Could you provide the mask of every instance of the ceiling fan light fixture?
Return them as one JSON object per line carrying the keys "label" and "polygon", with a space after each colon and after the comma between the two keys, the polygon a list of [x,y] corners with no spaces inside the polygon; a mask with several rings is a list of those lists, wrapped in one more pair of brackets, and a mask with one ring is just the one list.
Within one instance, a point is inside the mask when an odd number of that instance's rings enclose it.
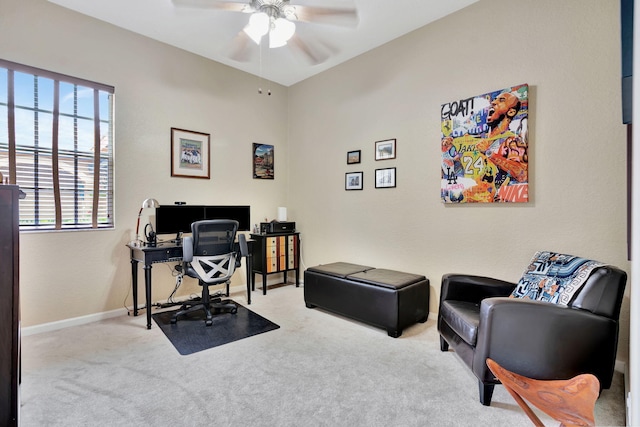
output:
{"label": "ceiling fan light fixture", "polygon": [[268,33],[270,28],[270,19],[267,14],[262,12],[258,12],[251,15],[249,23],[243,30],[256,44],[260,44],[261,39],[264,35]]}
{"label": "ceiling fan light fixture", "polygon": [[296,27],[295,23],[283,18],[279,18],[275,20],[271,30],[269,34],[269,48],[275,48],[280,47],[285,45],[295,32]]}

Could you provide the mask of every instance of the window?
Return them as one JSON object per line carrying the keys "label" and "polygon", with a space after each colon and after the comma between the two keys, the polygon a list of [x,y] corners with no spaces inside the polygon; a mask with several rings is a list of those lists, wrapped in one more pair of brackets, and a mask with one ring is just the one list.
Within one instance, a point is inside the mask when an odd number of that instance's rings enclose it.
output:
{"label": "window", "polygon": [[0,59],[0,171],[4,176],[5,183],[16,184],[28,195],[20,203],[20,230],[51,230],[113,228],[113,122],[114,88],[109,86],[22,65]]}

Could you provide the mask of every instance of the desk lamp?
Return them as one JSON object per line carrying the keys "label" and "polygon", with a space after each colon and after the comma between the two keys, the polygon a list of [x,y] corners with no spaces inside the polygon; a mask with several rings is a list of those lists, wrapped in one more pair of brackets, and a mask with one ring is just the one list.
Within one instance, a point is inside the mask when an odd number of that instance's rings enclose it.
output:
{"label": "desk lamp", "polygon": [[141,214],[144,208],[157,208],[160,206],[157,200],[152,198],[148,198],[143,201],[138,215],[136,230],[136,242],[140,242],[139,233],[139,229]]}

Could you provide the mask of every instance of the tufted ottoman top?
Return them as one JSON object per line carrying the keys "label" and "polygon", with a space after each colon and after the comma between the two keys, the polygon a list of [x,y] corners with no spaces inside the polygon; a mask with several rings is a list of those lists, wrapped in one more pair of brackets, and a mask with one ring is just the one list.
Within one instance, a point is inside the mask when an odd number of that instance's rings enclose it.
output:
{"label": "tufted ottoman top", "polygon": [[308,268],[307,270],[313,272],[326,274],[332,276],[341,277],[343,278],[352,274],[362,272],[373,269],[373,267],[371,267],[360,265],[342,262],[337,262],[328,264],[320,265]]}
{"label": "tufted ottoman top", "polygon": [[426,276],[385,269],[372,269],[365,271],[356,273],[348,276],[350,280],[393,289],[400,289],[404,287],[420,281],[426,280]]}

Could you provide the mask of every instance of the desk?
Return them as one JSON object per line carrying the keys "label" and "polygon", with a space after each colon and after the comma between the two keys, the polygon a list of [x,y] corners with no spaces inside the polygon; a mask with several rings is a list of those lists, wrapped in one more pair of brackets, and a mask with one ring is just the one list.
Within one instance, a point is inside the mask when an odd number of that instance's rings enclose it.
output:
{"label": "desk", "polygon": [[[178,262],[182,261],[182,247],[172,242],[170,243],[159,243],[156,247],[144,246],[135,246],[130,243],[126,245],[130,250],[130,254],[132,269],[132,290],[134,311],[134,316],[138,316],[138,295],[137,291],[138,273],[138,263],[143,263],[143,267],[145,274],[145,288],[147,329],[151,329],[151,306],[152,302],[151,291],[152,285],[151,274],[152,264],[157,263],[174,262]],[[251,282],[252,260],[251,251],[252,241],[248,238],[247,243],[249,248],[249,252],[245,260],[247,281],[247,303],[251,305]]]}

